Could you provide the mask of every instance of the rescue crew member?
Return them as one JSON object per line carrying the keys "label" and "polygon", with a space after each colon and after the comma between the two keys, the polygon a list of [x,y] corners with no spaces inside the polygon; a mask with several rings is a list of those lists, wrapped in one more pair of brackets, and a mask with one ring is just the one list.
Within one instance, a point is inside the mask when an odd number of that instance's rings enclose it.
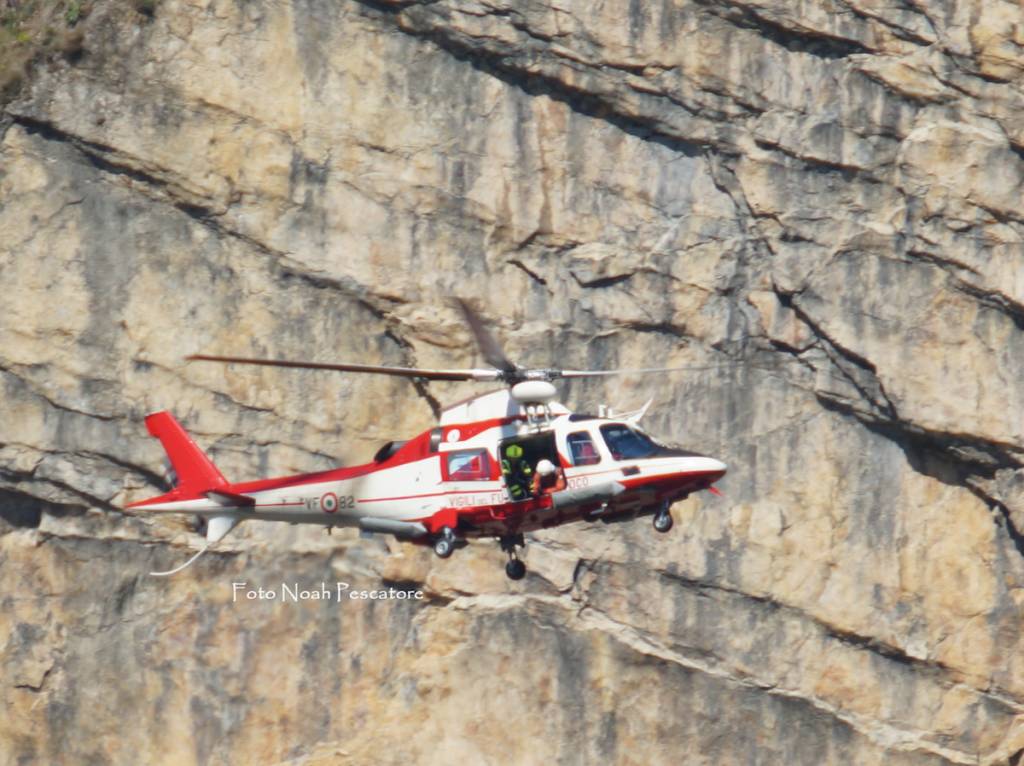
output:
{"label": "rescue crew member", "polygon": [[537,495],[555,490],[558,480],[558,474],[557,469],[553,463],[545,458],[539,461],[536,466],[536,474],[533,484],[533,493]]}
{"label": "rescue crew member", "polygon": [[526,499],[531,493],[533,470],[524,457],[524,452],[521,446],[517,444],[512,444],[506,447],[504,456],[501,462],[502,473],[513,501]]}

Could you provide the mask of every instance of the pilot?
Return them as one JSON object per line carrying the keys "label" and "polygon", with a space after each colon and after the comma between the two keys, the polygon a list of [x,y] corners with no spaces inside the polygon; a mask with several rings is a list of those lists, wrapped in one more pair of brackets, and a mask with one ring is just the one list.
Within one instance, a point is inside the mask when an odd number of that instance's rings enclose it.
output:
{"label": "pilot", "polygon": [[511,496],[513,500],[524,500],[530,495],[533,474],[533,470],[524,457],[524,452],[521,446],[517,444],[511,444],[505,450],[505,455],[501,462],[502,472]]}

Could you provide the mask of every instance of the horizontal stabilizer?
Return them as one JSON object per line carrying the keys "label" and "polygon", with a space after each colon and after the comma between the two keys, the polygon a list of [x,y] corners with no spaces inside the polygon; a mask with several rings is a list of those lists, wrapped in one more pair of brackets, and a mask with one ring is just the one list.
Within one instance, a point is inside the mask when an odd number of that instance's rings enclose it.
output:
{"label": "horizontal stabilizer", "polygon": [[226,507],[250,507],[255,505],[255,498],[250,496],[233,493],[220,490],[212,490],[205,493],[206,497],[210,500]]}

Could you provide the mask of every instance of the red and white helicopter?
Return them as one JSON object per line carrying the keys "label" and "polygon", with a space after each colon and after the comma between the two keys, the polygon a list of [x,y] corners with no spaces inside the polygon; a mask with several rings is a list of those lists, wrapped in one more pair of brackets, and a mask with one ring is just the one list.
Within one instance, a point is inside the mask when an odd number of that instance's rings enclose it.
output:
{"label": "red and white helicopter", "polygon": [[503,382],[507,387],[463,401],[442,411],[439,425],[409,440],[386,443],[368,464],[316,473],[235,483],[227,480],[168,411],[147,416],[147,431],[161,441],[177,479],[171,492],[126,506],[151,512],[199,515],[206,523],[206,545],[182,566],[152,575],[169,575],[183,570],[242,521],[278,521],[355,528],[432,546],[437,556],[447,558],[470,538],[495,538],[509,557],[505,572],[513,581],[524,577],[527,569],[516,553],[524,544],[524,533],[581,520],[611,522],[652,514],[654,528],[663,534],[673,527],[670,505],[696,491],[709,490],[728,470],[718,459],[660,445],[637,426],[649,403],[636,412],[615,416],[574,414],[556,401],[553,380],[686,369],[681,367],[626,370],[568,370],[523,368],[511,363],[471,308],[458,302],[490,369],[445,370],[346,364],[334,364],[198,355],[191,360],[394,375],[428,380]]}

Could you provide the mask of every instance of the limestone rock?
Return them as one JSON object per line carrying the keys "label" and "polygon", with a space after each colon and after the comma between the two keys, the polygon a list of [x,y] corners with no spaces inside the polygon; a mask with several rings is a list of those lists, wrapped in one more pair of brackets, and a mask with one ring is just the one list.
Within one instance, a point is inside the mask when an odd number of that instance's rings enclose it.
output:
{"label": "limestone rock", "polygon": [[[81,55],[41,55],[0,112],[0,375],[0,702],[0,763],[229,763],[1016,764],[1024,751],[1024,497],[1024,360],[1022,8],[1005,0],[615,3],[346,0],[159,0],[149,13],[106,0],[81,21]],[[184,364],[194,351],[432,366],[479,364],[450,295],[478,298],[516,360],[573,367],[707,364],[683,375],[567,384],[562,398],[583,411],[606,401],[626,409],[653,397],[648,429],[728,462],[723,498],[695,497],[677,506],[674,534],[656,539],[646,523],[560,527],[530,540],[526,581],[506,582],[498,549],[476,544],[441,562],[415,546],[289,527],[245,526],[183,576],[159,581],[144,574],[181,561],[199,541],[184,522],[125,515],[119,508],[161,486],[161,451],[141,423],[149,410],[172,409],[230,478],[313,470],[367,459],[381,442],[429,428],[440,405],[473,394],[473,386]],[[304,601],[237,599],[236,589],[337,586],[349,593],[391,588],[423,598]]]}

